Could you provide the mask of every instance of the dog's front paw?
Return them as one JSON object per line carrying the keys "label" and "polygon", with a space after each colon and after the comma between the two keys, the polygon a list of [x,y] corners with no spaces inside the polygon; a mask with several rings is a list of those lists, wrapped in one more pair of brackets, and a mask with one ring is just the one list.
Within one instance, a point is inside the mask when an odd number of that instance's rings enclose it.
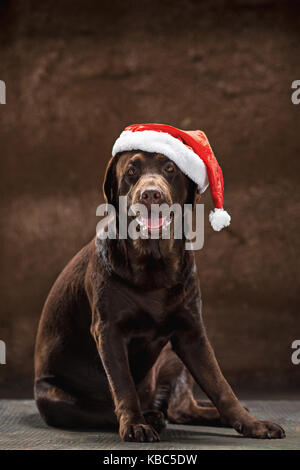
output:
{"label": "dog's front paw", "polygon": [[274,423],[266,421],[253,420],[249,423],[244,424],[237,422],[233,425],[234,429],[241,434],[246,437],[256,438],[261,439],[280,439],[285,438],[285,432],[282,427]]}
{"label": "dog's front paw", "polygon": [[120,434],[121,438],[125,441],[134,442],[156,442],[160,440],[158,434],[152,426],[148,424],[125,424],[122,426],[120,426]]}

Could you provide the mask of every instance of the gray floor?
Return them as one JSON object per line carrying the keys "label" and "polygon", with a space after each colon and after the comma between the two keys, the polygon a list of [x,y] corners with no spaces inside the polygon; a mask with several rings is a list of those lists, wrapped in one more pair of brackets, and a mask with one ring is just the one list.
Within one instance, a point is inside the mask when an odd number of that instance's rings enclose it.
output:
{"label": "gray floor", "polygon": [[285,429],[287,436],[285,440],[255,440],[241,437],[232,429],[193,426],[169,425],[161,437],[161,442],[154,444],[147,444],[125,443],[121,441],[116,433],[65,431],[47,427],[42,421],[32,400],[0,400],[0,449],[56,449],[77,450],[81,449],[94,450],[104,449],[109,450],[143,449],[176,450],[233,449],[300,449],[300,400],[279,400],[265,401],[249,400],[244,403],[254,415],[262,419],[275,421],[282,425]]}

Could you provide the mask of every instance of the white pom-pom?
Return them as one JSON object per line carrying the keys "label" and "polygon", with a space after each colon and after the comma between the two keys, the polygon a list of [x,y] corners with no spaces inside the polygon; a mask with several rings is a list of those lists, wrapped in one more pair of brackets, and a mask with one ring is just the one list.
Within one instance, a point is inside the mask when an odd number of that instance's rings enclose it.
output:
{"label": "white pom-pom", "polygon": [[226,227],[230,225],[231,218],[229,214],[223,209],[221,209],[215,208],[214,210],[210,212],[209,216],[209,220],[212,227],[215,231],[219,231]]}

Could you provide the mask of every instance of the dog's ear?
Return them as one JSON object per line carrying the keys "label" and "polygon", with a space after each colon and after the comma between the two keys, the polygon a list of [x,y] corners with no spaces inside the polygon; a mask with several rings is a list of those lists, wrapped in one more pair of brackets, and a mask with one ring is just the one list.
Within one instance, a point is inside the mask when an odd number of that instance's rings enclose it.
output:
{"label": "dog's ear", "polygon": [[104,178],[103,189],[103,193],[107,203],[114,205],[116,204],[117,193],[118,189],[116,173],[116,164],[118,160],[118,156],[115,156],[110,159],[107,166]]}
{"label": "dog's ear", "polygon": [[190,181],[188,191],[187,202],[185,203],[190,204],[191,204],[194,211],[196,205],[200,200],[201,196],[199,192],[198,187],[193,181]]}
{"label": "dog's ear", "polygon": [[195,209],[196,204],[200,203],[201,195],[199,191],[198,186],[197,189],[195,191],[193,205],[193,209]]}

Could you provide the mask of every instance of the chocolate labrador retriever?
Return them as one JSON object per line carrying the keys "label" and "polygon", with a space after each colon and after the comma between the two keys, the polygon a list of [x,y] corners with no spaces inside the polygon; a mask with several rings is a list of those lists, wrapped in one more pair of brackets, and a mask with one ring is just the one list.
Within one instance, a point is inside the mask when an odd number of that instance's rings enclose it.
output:
{"label": "chocolate labrador retriever", "polygon": [[[257,420],[241,405],[223,376],[207,337],[201,314],[201,298],[193,251],[184,250],[185,239],[164,239],[160,236],[156,239],[118,239],[96,237],[75,256],[61,273],[51,290],[44,307],[38,331],[35,354],[35,399],[41,415],[48,425],[66,428],[107,428],[119,424],[120,437],[125,441],[148,442],[158,441],[166,419],[171,423],[219,425],[229,426],[245,436],[256,438],[283,438],[285,433],[279,425]],[[153,203],[194,203],[197,196],[196,184],[184,175],[175,164],[163,155],[138,151],[118,153],[108,164],[103,190],[107,201],[117,207],[118,196],[128,195],[128,204],[140,202],[148,207]],[[201,406],[193,396],[194,379],[215,406]],[[158,226],[163,225],[163,219],[158,219]]]}

